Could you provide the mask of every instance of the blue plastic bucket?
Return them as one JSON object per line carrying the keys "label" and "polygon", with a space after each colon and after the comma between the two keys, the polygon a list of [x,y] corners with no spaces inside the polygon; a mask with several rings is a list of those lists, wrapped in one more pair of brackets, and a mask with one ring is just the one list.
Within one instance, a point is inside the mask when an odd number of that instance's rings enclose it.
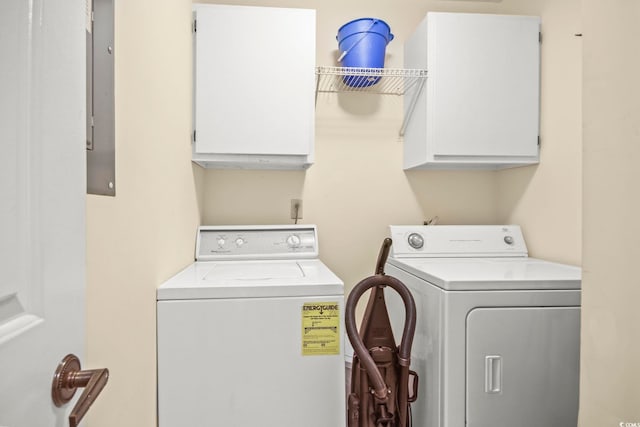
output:
{"label": "blue plastic bucket", "polygon": [[[389,25],[382,20],[375,18],[361,18],[348,22],[339,28],[337,38],[341,55],[339,60],[343,67],[383,68],[387,44],[394,38]],[[366,77],[353,75],[343,77],[344,84],[354,87],[364,87],[374,85],[379,81],[380,77]]]}

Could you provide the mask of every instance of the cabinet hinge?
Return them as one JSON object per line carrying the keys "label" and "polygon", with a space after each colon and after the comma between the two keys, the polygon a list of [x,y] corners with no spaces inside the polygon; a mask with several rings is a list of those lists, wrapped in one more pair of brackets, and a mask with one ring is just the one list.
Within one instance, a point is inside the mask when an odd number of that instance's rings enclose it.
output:
{"label": "cabinet hinge", "polygon": [[196,130],[194,130],[193,133],[193,141],[195,144],[196,140]]}
{"label": "cabinet hinge", "polygon": [[197,20],[194,19],[193,24],[193,31],[194,33],[197,32]]}
{"label": "cabinet hinge", "polygon": [[542,34],[543,33],[539,32],[539,43],[542,43]]}
{"label": "cabinet hinge", "polygon": [[539,148],[541,145],[541,139],[539,135],[537,138],[537,144]]}

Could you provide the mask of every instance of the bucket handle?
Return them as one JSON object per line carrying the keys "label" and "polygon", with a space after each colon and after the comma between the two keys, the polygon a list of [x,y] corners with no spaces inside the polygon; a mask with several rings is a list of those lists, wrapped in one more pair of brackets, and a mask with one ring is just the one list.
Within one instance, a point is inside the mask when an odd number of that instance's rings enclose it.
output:
{"label": "bucket handle", "polygon": [[[372,29],[374,25],[380,21],[381,20],[373,18],[371,24],[366,30],[362,32],[363,35],[352,45],[349,48],[344,50],[338,59],[338,62],[341,62],[351,49],[352,49],[356,46],[368,35],[370,30]],[[392,40],[394,36],[390,33],[391,40]]]}

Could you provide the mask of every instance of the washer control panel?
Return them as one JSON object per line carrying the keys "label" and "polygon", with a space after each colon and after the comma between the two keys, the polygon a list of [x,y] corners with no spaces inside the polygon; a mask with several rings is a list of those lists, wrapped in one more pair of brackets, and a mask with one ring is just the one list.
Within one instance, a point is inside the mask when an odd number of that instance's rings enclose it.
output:
{"label": "washer control panel", "polygon": [[407,257],[526,257],[528,254],[525,242],[520,227],[515,225],[490,225],[484,226],[462,225],[431,225],[427,226],[390,226],[392,242],[391,255],[398,258]]}
{"label": "washer control panel", "polygon": [[315,225],[283,225],[279,226],[203,226],[199,228],[196,246],[196,260],[251,259],[315,258],[318,256],[317,229]]}

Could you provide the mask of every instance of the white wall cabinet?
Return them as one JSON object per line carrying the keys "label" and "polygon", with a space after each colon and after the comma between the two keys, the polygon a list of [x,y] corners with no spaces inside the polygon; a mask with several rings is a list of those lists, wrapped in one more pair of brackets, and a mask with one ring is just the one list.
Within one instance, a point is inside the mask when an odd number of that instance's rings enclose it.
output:
{"label": "white wall cabinet", "polygon": [[[404,169],[493,169],[539,163],[540,17],[453,13],[429,13],[405,43],[405,68],[427,69],[426,89],[420,93],[404,135]],[[410,102],[405,100],[405,114],[409,114]]]}
{"label": "white wall cabinet", "polygon": [[195,4],[194,9],[194,121],[193,161],[205,167],[272,169],[304,169],[313,164],[315,111],[315,10],[203,4]]}

